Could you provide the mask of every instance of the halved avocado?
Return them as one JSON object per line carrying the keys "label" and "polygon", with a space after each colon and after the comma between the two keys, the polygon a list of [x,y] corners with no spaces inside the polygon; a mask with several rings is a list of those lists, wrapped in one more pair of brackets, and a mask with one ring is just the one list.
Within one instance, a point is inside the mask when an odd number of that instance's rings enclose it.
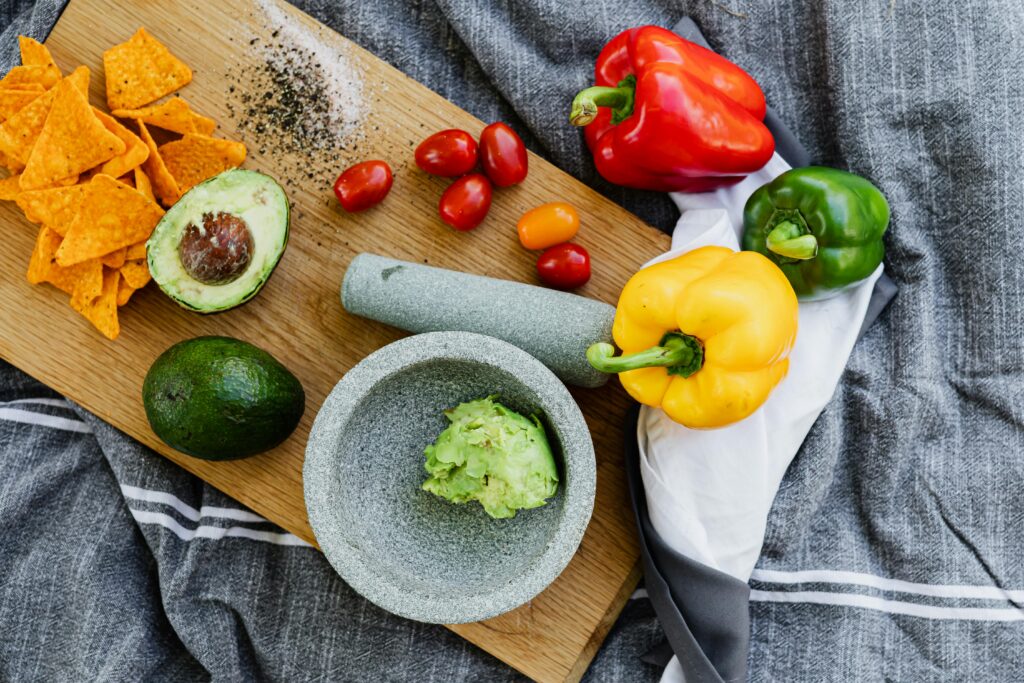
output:
{"label": "halved avocado", "polygon": [[186,308],[203,313],[219,312],[238,306],[256,295],[275,269],[287,245],[289,235],[290,205],[283,189],[273,178],[254,170],[231,169],[195,186],[167,211],[154,230],[147,243],[147,256],[151,275],[164,293]]}

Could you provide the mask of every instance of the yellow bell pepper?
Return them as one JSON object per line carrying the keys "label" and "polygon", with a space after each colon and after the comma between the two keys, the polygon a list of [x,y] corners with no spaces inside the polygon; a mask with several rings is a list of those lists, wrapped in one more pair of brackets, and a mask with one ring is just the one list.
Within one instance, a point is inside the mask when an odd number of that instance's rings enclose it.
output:
{"label": "yellow bell pepper", "polygon": [[642,269],[628,281],[620,296],[612,334],[623,355],[614,357],[615,349],[608,343],[593,344],[587,351],[588,360],[598,371],[618,373],[625,390],[641,404],[662,408],[671,419],[689,428],[716,428],[739,421],[757,410],[788,371],[788,356],[797,335],[798,303],[793,288],[783,273],[771,260],[756,252],[736,252],[724,247],[711,246],[700,248],[673,259]]}

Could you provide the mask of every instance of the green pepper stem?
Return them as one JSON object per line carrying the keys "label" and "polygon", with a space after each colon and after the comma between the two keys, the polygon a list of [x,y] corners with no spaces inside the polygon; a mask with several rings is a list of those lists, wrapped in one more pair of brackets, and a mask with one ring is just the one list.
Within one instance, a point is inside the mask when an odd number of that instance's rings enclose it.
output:
{"label": "green pepper stem", "polygon": [[801,260],[806,260],[816,257],[818,250],[817,238],[812,234],[806,233],[797,225],[787,220],[776,225],[766,237],[766,246],[773,253],[786,258]]}
{"label": "green pepper stem", "polygon": [[655,346],[643,351],[615,356],[615,348],[610,344],[602,342],[591,345],[587,350],[586,355],[589,363],[598,371],[613,374],[642,368],[665,367],[669,374],[688,377],[702,368],[704,357],[703,346],[697,338],[680,332],[670,332],[664,336],[659,346]]}
{"label": "green pepper stem", "polygon": [[608,107],[612,109],[612,124],[618,124],[632,114],[635,100],[636,80],[635,76],[631,75],[620,81],[617,87],[593,86],[580,91],[574,98],[569,119],[571,124],[578,127],[582,127],[591,124],[597,116],[599,107]]}

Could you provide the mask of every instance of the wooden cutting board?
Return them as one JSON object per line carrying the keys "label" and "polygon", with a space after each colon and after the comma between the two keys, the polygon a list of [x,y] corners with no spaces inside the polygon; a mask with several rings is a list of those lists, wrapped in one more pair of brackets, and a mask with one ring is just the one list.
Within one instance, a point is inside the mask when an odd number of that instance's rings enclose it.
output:
{"label": "wooden cutting board", "polygon": [[[582,294],[614,303],[624,282],[643,262],[668,248],[668,238],[533,154],[528,178],[521,186],[497,191],[489,219],[473,233],[456,233],[439,222],[435,207],[446,182],[421,173],[412,162],[412,150],[427,133],[456,126],[477,134],[483,123],[312,19],[283,4],[279,9],[316,39],[339,49],[361,74],[366,114],[352,143],[303,156],[301,177],[297,177],[295,157],[259,148],[241,127],[247,68],[263,59],[257,47],[275,39],[264,6],[244,0],[154,2],[147,0],[72,0],[46,43],[65,72],[82,63],[92,69],[92,103],[105,108],[101,54],[143,25],[195,70],[195,80],[181,92],[197,110],[218,120],[218,136],[243,140],[251,146],[246,165],[282,179],[294,204],[291,243],[276,273],[257,298],[239,309],[208,318],[184,311],[151,286],[137,294],[121,312],[121,337],[109,343],[67,306],[67,296],[48,286],[30,286],[24,276],[37,229],[9,202],[0,206],[6,245],[0,254],[0,356],[294,534],[314,543],[303,500],[301,472],[307,435],[321,402],[341,376],[367,354],[404,335],[400,331],[344,313],[337,290],[348,262],[362,250],[524,282],[534,282],[535,253],[526,252],[516,240],[515,222],[524,211],[547,201],[564,200],[579,208],[583,225],[578,241],[591,252],[595,275]],[[538,681],[578,681],[639,579],[638,551],[621,461],[628,399],[615,382],[600,390],[573,390],[591,428],[599,465],[593,518],[578,553],[559,579],[528,605],[486,622],[452,626],[454,631]],[[274,451],[243,461],[215,463],[189,458],[164,446],[149,429],[140,399],[141,382],[152,361],[173,342],[211,333],[249,340],[272,353],[301,379],[307,394],[306,414],[294,435]],[[387,159],[395,171],[395,186],[384,204],[360,215],[345,215],[333,200],[330,184],[341,168],[367,158]]]}

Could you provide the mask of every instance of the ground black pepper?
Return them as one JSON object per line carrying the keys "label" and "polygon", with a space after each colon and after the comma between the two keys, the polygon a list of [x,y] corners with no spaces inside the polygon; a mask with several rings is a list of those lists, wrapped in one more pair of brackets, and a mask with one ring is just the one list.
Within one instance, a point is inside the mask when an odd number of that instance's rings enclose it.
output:
{"label": "ground black pepper", "polygon": [[[337,153],[354,150],[357,136],[354,118],[364,110],[360,97],[361,89],[358,83],[345,82],[353,78],[350,70],[340,84],[337,72],[339,65],[323,63],[324,57],[308,47],[289,40],[287,35],[274,31],[272,40],[250,41],[257,51],[254,60],[231,68],[227,76],[230,81],[227,110],[247,144],[261,155],[274,155],[287,184],[304,179],[314,180],[322,173],[313,158],[336,158]],[[347,97],[352,101],[341,101]]]}

